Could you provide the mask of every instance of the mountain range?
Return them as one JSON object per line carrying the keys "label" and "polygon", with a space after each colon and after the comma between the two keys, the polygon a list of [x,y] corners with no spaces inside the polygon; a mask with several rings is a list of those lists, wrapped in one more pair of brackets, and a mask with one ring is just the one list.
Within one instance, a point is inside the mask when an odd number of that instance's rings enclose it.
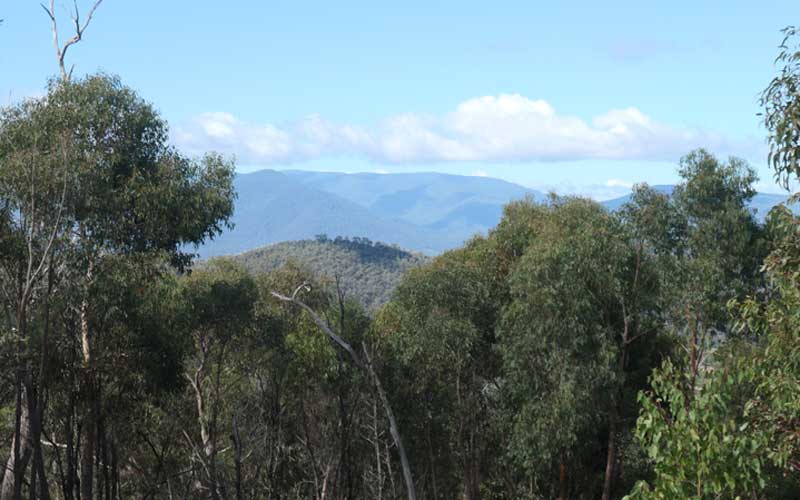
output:
{"label": "mountain range", "polygon": [[[527,195],[538,201],[545,199],[545,193],[495,178],[434,173],[408,173],[398,174],[315,172],[296,170],[281,171],[261,170],[236,176],[235,185],[238,194],[233,219],[234,227],[196,250],[203,257],[240,253],[277,242],[312,239],[319,235],[350,237],[364,237],[430,255],[434,255],[458,246],[476,233],[484,233],[499,222],[504,204]],[[751,204],[759,217],[764,217],[770,208],[786,199],[784,195],[757,193]],[[612,211],[622,205],[630,195],[601,202]],[[672,186],[653,186],[665,192],[672,192]]]}

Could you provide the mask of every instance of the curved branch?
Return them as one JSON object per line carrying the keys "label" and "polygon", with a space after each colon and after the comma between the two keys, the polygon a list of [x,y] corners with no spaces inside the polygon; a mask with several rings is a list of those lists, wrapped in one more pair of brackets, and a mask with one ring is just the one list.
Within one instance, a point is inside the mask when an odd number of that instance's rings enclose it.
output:
{"label": "curved branch", "polygon": [[271,295],[280,300],[297,306],[305,310],[317,326],[345,351],[349,354],[355,365],[367,372],[374,385],[389,422],[390,432],[400,455],[402,469],[409,500],[416,500],[415,488],[412,474],[408,459],[396,421],[395,416],[382,385],[375,371],[370,357],[365,345],[362,344],[364,359],[360,357],[348,342],[334,332],[326,322],[309,306],[296,297],[301,290],[310,290],[310,285],[305,282],[297,287],[291,297],[272,291]]}

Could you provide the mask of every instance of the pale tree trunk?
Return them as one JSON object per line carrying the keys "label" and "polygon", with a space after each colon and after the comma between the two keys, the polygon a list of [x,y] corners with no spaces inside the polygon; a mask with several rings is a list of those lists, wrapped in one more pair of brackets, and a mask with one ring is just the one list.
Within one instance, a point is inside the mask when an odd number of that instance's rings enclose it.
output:
{"label": "pale tree trunk", "polygon": [[305,310],[320,329],[341,348],[348,353],[355,365],[366,372],[373,382],[376,391],[384,409],[389,425],[389,429],[400,457],[402,470],[407,492],[408,500],[416,500],[416,492],[412,472],[395,417],[387,396],[377,375],[366,347],[362,343],[363,358],[355,351],[351,345],[333,331],[327,323],[309,306],[297,298],[298,292],[311,289],[306,282],[297,287],[291,297],[288,297],[273,291],[271,295],[279,300],[293,304]]}
{"label": "pale tree trunk", "polygon": [[613,480],[615,471],[616,453],[616,436],[617,412],[616,408],[613,408],[609,420],[609,427],[607,443],[607,459],[606,463],[603,490],[601,500],[610,500]]}
{"label": "pale tree trunk", "polygon": [[205,383],[206,367],[209,355],[208,339],[198,339],[202,357],[193,375],[185,374],[194,392],[198,419],[198,423],[201,441],[202,464],[207,476],[204,486],[210,491],[213,499],[220,498],[219,488],[216,471],[216,438],[213,431],[212,419],[208,413],[207,403],[203,389]]}
{"label": "pale tree trunk", "polygon": [[80,470],[80,484],[81,500],[93,500],[94,458],[97,440],[98,396],[95,390],[94,376],[92,366],[91,340],[89,318],[88,287],[90,287],[93,280],[93,261],[90,260],[85,277],[86,291],[80,306],[79,314],[81,343],[81,347],[83,359],[83,385],[86,396],[85,400],[86,406],[82,422],[82,428],[83,442],[81,446]]}
{"label": "pale tree trunk", "polygon": [[68,48],[81,40],[86,29],[91,21],[95,11],[103,0],[96,0],[88,12],[84,22],[80,23],[80,14],[78,10],[77,1],[74,5],[74,12],[68,11],[75,28],[76,33],[73,37],[66,41],[63,47],[59,42],[59,35],[55,13],[55,0],[50,0],[49,8],[42,3],[42,7],[50,18],[52,23],[53,44],[55,49],[62,81],[67,82],[71,79],[73,68],[67,71],[65,64],[65,58]]}
{"label": "pale tree trunk", "polygon": [[367,361],[367,368],[373,380],[377,392],[384,408],[389,424],[390,432],[397,447],[400,456],[402,469],[407,488],[407,492],[409,500],[416,500],[416,494],[411,469],[393,411],[380,381],[375,372],[367,350],[366,346],[362,346],[365,357]]}
{"label": "pale tree trunk", "polygon": [[[38,378],[39,388],[34,392],[32,379],[28,381],[28,394],[36,394],[30,401],[31,405],[29,412],[31,416],[31,443],[33,447],[33,462],[32,475],[30,483],[30,496],[31,500],[38,498],[42,500],[50,500],[49,487],[44,466],[44,459],[42,451],[42,439],[44,420],[45,392],[48,385],[46,368],[49,355],[49,341],[51,324],[50,319],[50,300],[53,290],[54,272],[52,258],[48,265],[46,294],[44,301],[44,326],[42,334],[39,357]],[[37,493],[37,482],[38,484],[38,496]]]}
{"label": "pale tree trunk", "polygon": [[[2,484],[0,491],[0,500],[15,500],[21,498],[24,471],[27,467],[32,451],[29,445],[30,433],[30,421],[27,406],[24,401],[20,401],[18,406],[17,429],[12,440],[12,451],[7,461]],[[18,399],[23,400],[24,398],[21,393]]]}

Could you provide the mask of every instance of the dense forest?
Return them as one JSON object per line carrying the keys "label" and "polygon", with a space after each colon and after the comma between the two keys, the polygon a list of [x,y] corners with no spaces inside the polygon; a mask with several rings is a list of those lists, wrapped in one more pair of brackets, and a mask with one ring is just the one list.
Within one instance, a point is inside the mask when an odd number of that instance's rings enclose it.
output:
{"label": "dense forest", "polygon": [[[167,125],[152,106],[117,77],[101,74],[74,79],[63,57],[91,20],[91,11],[73,39],[57,47],[60,75],[49,83],[44,96],[6,106],[0,114],[0,284],[3,318],[0,328],[0,426],[4,463],[0,499],[234,498],[239,499],[683,499],[790,499],[800,497],[800,221],[787,206],[776,207],[762,224],[748,207],[757,180],[753,169],[740,158],[720,159],[703,149],[687,152],[677,167],[682,180],[670,195],[640,184],[620,210],[610,211],[589,199],[554,196],[542,203],[526,198],[506,205],[500,223],[488,233],[405,272],[388,302],[371,313],[336,280],[318,279],[319,272],[293,264],[261,270],[249,257],[213,259],[195,267],[190,249],[219,234],[232,220],[234,162],[213,153],[190,159],[169,144]],[[788,28],[778,59],[779,71],[761,95],[772,169],[788,190],[800,180],[800,33]],[[361,240],[326,240],[316,243],[382,262],[409,258],[402,250]]]}
{"label": "dense forest", "polygon": [[309,276],[315,276],[318,280],[331,281],[330,286],[335,288],[337,280],[342,293],[355,299],[369,311],[373,311],[388,302],[393,291],[407,271],[420,266],[431,259],[425,256],[361,237],[338,237],[330,238],[326,235],[319,235],[313,240],[289,241],[268,246],[232,256],[233,260],[240,263],[247,270],[254,273],[270,272],[288,265],[305,268]]}

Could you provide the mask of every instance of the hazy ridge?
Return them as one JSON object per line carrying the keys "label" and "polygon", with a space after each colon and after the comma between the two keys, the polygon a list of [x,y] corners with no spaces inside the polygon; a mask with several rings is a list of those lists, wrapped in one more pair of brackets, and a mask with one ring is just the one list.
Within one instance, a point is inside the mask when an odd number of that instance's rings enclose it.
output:
{"label": "hazy ridge", "polygon": [[[318,234],[347,237],[364,237],[429,255],[434,255],[458,246],[477,233],[485,233],[501,219],[503,206],[510,201],[528,196],[540,201],[547,197],[544,193],[496,178],[428,173],[395,174],[318,172],[295,170],[283,171],[261,170],[251,173],[239,174],[236,179],[238,197],[233,218],[234,227],[198,250],[202,257],[241,253],[278,242],[313,239]],[[785,201],[786,197],[778,194],[758,193],[750,204],[761,220],[774,205]],[[629,199],[629,194],[601,202],[609,209],[616,209]],[[654,188],[670,194],[673,186],[663,185]]]}

